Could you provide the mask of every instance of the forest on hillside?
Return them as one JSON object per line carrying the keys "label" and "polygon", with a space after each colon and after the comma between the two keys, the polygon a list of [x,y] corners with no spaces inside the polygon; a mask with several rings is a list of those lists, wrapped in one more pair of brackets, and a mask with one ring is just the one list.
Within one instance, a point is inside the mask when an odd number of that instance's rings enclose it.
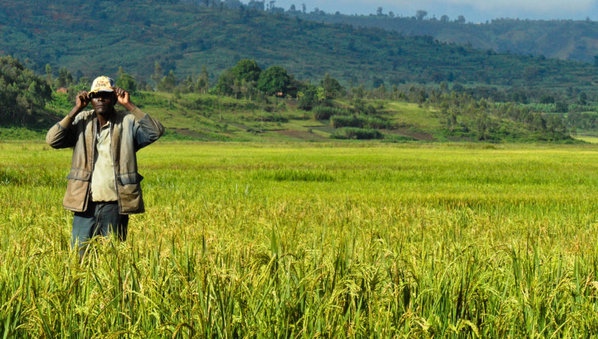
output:
{"label": "forest on hillside", "polygon": [[[171,71],[165,76],[155,78],[157,89],[146,87],[121,69],[115,84],[126,89],[137,97],[141,106],[150,105],[162,113],[167,112],[179,122],[168,125],[176,134],[178,129],[205,138],[207,128],[216,140],[222,140],[229,124],[245,129],[249,133],[263,133],[268,129],[265,124],[271,124],[276,131],[291,120],[312,120],[329,132],[332,139],[382,139],[400,141],[435,140],[503,142],[511,141],[524,142],[535,141],[572,142],[571,134],[592,131],[597,128],[598,106],[580,95],[577,102],[571,105],[548,98],[542,103],[497,102],[486,97],[476,97],[465,89],[445,85],[435,88],[414,85],[404,89],[396,87],[387,89],[383,86],[370,90],[363,87],[346,88],[328,74],[317,84],[296,79],[279,65],[261,69],[255,60],[244,59],[231,68],[223,72],[216,83],[210,84],[205,72],[197,78],[177,79]],[[13,57],[0,57],[0,93],[8,94],[0,97],[0,127],[26,127],[36,129],[45,129],[71,108],[75,93],[88,88],[91,79],[82,78],[77,81],[64,67],[55,78],[49,73],[43,77],[24,67]],[[405,118],[404,104],[396,103],[416,103],[419,117]],[[204,132],[192,131],[188,127],[197,125],[193,115],[204,121]],[[65,94],[50,90],[61,88]],[[166,95],[169,99],[158,99]]]}
{"label": "forest on hillside", "polygon": [[442,42],[431,36],[412,36],[378,28],[359,27],[344,23],[327,24],[262,9],[263,2],[250,2],[251,6],[228,8],[234,1],[114,1],[93,1],[57,0],[47,6],[40,6],[37,0],[0,1],[0,28],[3,54],[13,56],[38,73],[45,73],[48,64],[55,72],[64,66],[76,78],[91,77],[98,73],[114,74],[121,68],[141,82],[152,83],[157,63],[166,75],[171,71],[180,79],[199,75],[205,67],[211,81],[216,81],[222,72],[243,59],[257,60],[261,67],[282,66],[300,80],[319,81],[328,73],[346,87],[364,86],[370,88],[425,84],[438,85],[444,82],[469,88],[481,87],[499,91],[547,91],[568,101],[571,93],[584,92],[592,101],[596,96],[596,65],[549,58],[542,55],[526,55],[477,49],[470,45]]}
{"label": "forest on hillside", "polygon": [[355,27],[362,27],[379,28],[409,36],[428,36],[442,42],[474,47],[480,50],[489,50],[499,53],[511,53],[521,55],[530,55],[563,60],[578,61],[598,66],[598,22],[587,20],[580,21],[566,20],[525,20],[500,18],[484,23],[468,23],[464,17],[451,19],[447,16],[435,17],[428,17],[426,11],[422,10],[409,17],[398,17],[391,13],[384,13],[380,7],[378,12],[374,15],[354,15],[330,14],[319,12],[286,11],[287,14],[306,20],[332,24],[348,24]]}
{"label": "forest on hillside", "polygon": [[[598,98],[598,65],[534,55],[476,49],[472,45],[442,42],[429,35],[398,34],[393,30],[342,23],[317,22],[306,17],[322,13],[303,13],[304,17],[265,7],[263,1],[252,1],[245,7],[234,1],[90,1],[58,0],[44,7],[36,0],[0,1],[0,27],[4,60],[1,88],[5,105],[2,114],[10,124],[27,125],[52,118],[44,107],[56,99],[50,92],[61,87],[69,89],[69,95],[87,86],[91,79],[99,74],[112,75],[128,90],[174,94],[176,99],[188,93],[255,101],[267,114],[280,111],[269,98],[289,99],[299,109],[310,113],[314,119],[329,121],[330,126],[376,130],[397,128],[381,119],[381,112],[391,113],[375,100],[412,102],[435,113],[444,137],[472,140],[505,140],[509,139],[564,140],[572,133],[595,130]],[[415,20],[420,24],[441,24],[423,17],[405,20]],[[461,22],[445,22],[452,27],[465,24]],[[376,133],[365,133],[371,137],[381,137]]]}

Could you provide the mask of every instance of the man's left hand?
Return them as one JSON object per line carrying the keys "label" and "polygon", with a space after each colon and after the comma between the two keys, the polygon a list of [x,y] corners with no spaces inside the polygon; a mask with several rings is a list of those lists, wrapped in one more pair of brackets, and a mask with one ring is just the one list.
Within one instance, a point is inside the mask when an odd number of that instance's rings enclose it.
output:
{"label": "man's left hand", "polygon": [[130,103],[130,94],[125,90],[121,88],[117,87],[114,90],[117,97],[118,103],[126,107],[126,105]]}
{"label": "man's left hand", "polygon": [[114,90],[119,104],[120,104],[125,107],[128,111],[132,111],[136,107],[131,101],[129,92],[121,88],[117,87]]}

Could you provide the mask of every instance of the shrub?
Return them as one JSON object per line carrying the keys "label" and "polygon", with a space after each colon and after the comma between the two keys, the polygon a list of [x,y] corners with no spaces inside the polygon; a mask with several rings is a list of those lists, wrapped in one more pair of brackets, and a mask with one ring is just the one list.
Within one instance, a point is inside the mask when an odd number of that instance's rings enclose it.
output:
{"label": "shrub", "polygon": [[354,127],[359,128],[364,127],[364,120],[358,117],[354,116],[338,116],[336,115],[332,117],[331,116],[330,120],[332,127],[336,128],[349,127]]}
{"label": "shrub", "polygon": [[346,116],[351,114],[350,112],[344,109],[335,107],[322,106],[318,106],[313,109],[313,116],[315,120],[327,120],[334,116],[342,115]]}
{"label": "shrub", "polygon": [[254,120],[256,121],[267,122],[272,122],[285,123],[289,121],[290,120],[286,117],[280,114],[260,114],[256,116]]}
{"label": "shrub", "polygon": [[377,130],[373,129],[369,129],[350,127],[343,127],[345,128],[340,128],[335,131],[331,136],[331,138],[338,139],[356,139],[361,140],[380,139],[384,138],[383,134]]}
{"label": "shrub", "polygon": [[363,127],[367,128],[376,129],[392,129],[394,128],[393,124],[389,121],[383,118],[372,116],[366,116],[362,118],[365,120]]}
{"label": "shrub", "polygon": [[369,116],[338,116],[334,115],[336,116],[331,117],[331,124],[334,128],[351,127],[363,128],[374,129],[391,129],[393,128],[392,124],[388,121],[382,118]]}

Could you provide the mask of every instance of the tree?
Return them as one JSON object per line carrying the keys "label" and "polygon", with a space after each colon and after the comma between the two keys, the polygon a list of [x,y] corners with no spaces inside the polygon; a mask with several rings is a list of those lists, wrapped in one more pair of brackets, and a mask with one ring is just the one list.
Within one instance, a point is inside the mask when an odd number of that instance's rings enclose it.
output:
{"label": "tree", "polygon": [[220,75],[216,88],[217,93],[224,95],[234,96],[238,98],[242,94],[251,96],[253,92],[252,89],[256,87],[259,78],[261,73],[261,69],[254,60],[244,59],[238,62],[233,68],[226,70]]}
{"label": "tree", "polygon": [[171,92],[175,89],[177,81],[173,71],[171,70],[170,70],[167,76],[163,77],[158,84],[158,90],[160,91]]}
{"label": "tree", "polygon": [[154,65],[154,72],[151,77],[156,87],[157,88],[163,76],[163,71],[161,66],[159,62],[157,60]]}
{"label": "tree", "polygon": [[191,75],[188,75],[185,79],[180,82],[176,88],[182,93],[188,93],[195,92],[195,90],[196,84]]}
{"label": "tree", "polygon": [[56,87],[58,88],[65,87],[69,87],[73,82],[73,78],[69,71],[64,67],[59,68],[59,74],[57,79],[56,80]]}
{"label": "tree", "polygon": [[567,113],[569,110],[569,106],[566,102],[562,101],[557,101],[555,104],[555,110],[558,112],[563,113]]}
{"label": "tree", "polygon": [[42,111],[47,101],[51,100],[52,92],[50,85],[42,78],[34,74],[32,70],[27,69],[16,59],[9,56],[2,56],[0,60],[0,124],[7,126],[14,125],[27,125],[36,122],[36,113]]}
{"label": "tree", "polygon": [[260,76],[261,69],[255,60],[246,59],[242,59],[230,70],[235,79],[240,80],[247,82],[257,82]]}
{"label": "tree", "polygon": [[428,12],[424,10],[417,10],[416,13],[416,18],[418,21],[422,21],[427,16]]}
{"label": "tree", "polygon": [[116,86],[120,87],[126,90],[131,93],[135,93],[137,90],[137,85],[136,81],[132,76],[127,73],[126,74],[123,70],[121,66],[120,68],[119,66],[118,77],[116,81]]}
{"label": "tree", "polygon": [[250,0],[247,5],[248,8],[252,10],[264,11],[265,9],[265,1],[260,1]]}
{"label": "tree", "polygon": [[201,72],[197,81],[197,85],[196,87],[199,92],[203,94],[207,93],[209,88],[209,77],[206,66],[202,66]]}
{"label": "tree", "polygon": [[585,105],[587,104],[587,100],[588,98],[586,93],[585,92],[581,92],[578,97],[578,103],[581,105]]}
{"label": "tree", "polygon": [[215,89],[216,92],[221,95],[233,95],[233,88],[235,80],[235,78],[233,74],[230,69],[223,72],[222,72],[218,79]]}
{"label": "tree", "polygon": [[[52,68],[50,64],[46,64],[45,69],[46,75],[46,79],[47,83],[51,86],[53,84],[52,75]],[[598,56],[597,59],[598,61]]]}
{"label": "tree", "polygon": [[303,85],[303,87],[298,93],[298,107],[303,110],[309,111],[318,104],[317,93],[317,87],[308,83]]}
{"label": "tree", "polygon": [[232,9],[240,9],[243,7],[243,3],[241,1],[237,0],[224,0],[223,3],[225,6],[226,7]]}
{"label": "tree", "polygon": [[339,82],[335,79],[330,76],[330,74],[326,73],[323,80],[322,80],[320,84],[323,89],[324,100],[325,99],[327,100],[336,98],[342,91],[343,89]]}
{"label": "tree", "polygon": [[268,95],[286,95],[288,86],[291,82],[291,78],[285,69],[279,66],[271,66],[263,72],[260,75],[257,85],[258,90]]}

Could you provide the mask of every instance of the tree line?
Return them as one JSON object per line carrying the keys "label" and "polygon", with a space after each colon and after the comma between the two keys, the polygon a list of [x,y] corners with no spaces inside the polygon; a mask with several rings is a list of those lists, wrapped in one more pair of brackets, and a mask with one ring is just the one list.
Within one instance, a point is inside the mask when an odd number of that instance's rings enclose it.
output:
{"label": "tree line", "polygon": [[[326,73],[319,82],[301,81],[281,66],[271,66],[263,70],[254,59],[242,59],[235,65],[220,74],[215,83],[211,85],[205,66],[197,79],[190,76],[178,80],[172,71],[165,74],[158,62],[152,77],[153,85],[144,84],[146,89],[177,93],[193,93],[212,94],[248,100],[264,100],[274,96],[295,100],[299,109],[312,113],[312,118],[320,120],[330,120],[333,127],[341,127],[375,129],[393,129],[391,125],[380,118],[380,110],[373,102],[377,100],[398,100],[439,108],[438,116],[447,138],[490,141],[530,139],[550,141],[569,140],[571,133],[588,128],[594,128],[596,124],[595,110],[584,92],[570,88],[568,95],[577,98],[570,104],[559,92],[552,93],[544,89],[512,88],[499,88],[487,86],[466,87],[462,85],[444,82],[437,86],[412,84],[387,88],[382,82],[377,88],[369,89],[362,85],[345,89],[337,79]],[[130,77],[121,70],[119,80]],[[350,103],[350,107],[337,103],[336,99]],[[376,139],[380,133],[369,133]]]}
{"label": "tree line", "polygon": [[[319,120],[329,120],[334,128],[392,129],[396,127],[383,118],[383,106],[375,103],[391,100],[410,102],[434,108],[446,138],[489,141],[532,139],[556,141],[569,139],[572,132],[597,128],[598,121],[596,108],[579,92],[576,104],[561,103],[547,92],[541,101],[530,103],[529,99],[532,94],[522,92],[517,89],[505,90],[468,88],[455,84],[442,83],[438,86],[412,84],[387,88],[382,83],[378,88],[368,89],[364,85],[348,88],[342,86],[338,80],[326,73],[319,82],[303,81],[297,79],[281,66],[271,66],[263,70],[255,60],[243,59],[220,74],[215,82],[211,84],[205,66],[197,77],[190,75],[182,79],[177,78],[172,71],[165,72],[159,63],[155,63],[155,70],[150,83],[137,79],[120,68],[116,76],[116,85],[132,92],[144,90],[174,93],[175,97],[186,93],[209,94],[258,101],[268,101],[272,96],[294,101],[298,109],[311,113],[313,118]],[[91,80],[84,77],[77,79],[64,67],[55,72],[47,65],[45,76],[39,76],[25,67],[14,57],[0,57],[0,117],[5,125],[27,125],[36,122],[36,114],[43,112],[45,105],[52,100],[52,91],[66,87],[72,101],[77,91],[88,89]],[[379,137],[378,133],[370,133],[375,137]],[[351,133],[365,133],[354,130]]]}

